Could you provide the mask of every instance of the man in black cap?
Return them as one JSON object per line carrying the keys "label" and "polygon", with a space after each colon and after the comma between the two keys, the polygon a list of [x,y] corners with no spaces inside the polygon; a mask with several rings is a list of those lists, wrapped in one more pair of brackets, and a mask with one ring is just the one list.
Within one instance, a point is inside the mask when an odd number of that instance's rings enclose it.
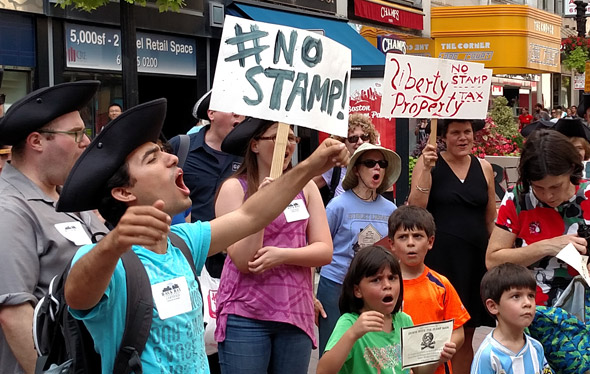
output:
{"label": "man in black cap", "polygon": [[87,212],[79,213],[59,213],[55,211],[55,204],[59,196],[59,186],[63,184],[75,162],[90,142],[85,133],[85,127],[78,111],[88,103],[99,87],[99,81],[79,81],[40,89],[29,94],[12,105],[0,121],[0,141],[5,144],[13,145],[11,163],[4,166],[0,180],[0,373],[33,373],[37,356],[35,351],[31,332],[34,306],[47,290],[52,277],[62,271],[80,245],[90,243],[94,234],[107,231],[95,214]]}
{"label": "man in black cap", "polygon": [[91,334],[102,360],[102,373],[111,373],[115,355],[121,344],[126,302],[125,270],[118,258],[131,248],[143,263],[151,283],[154,297],[153,316],[149,339],[141,357],[143,372],[209,374],[203,338],[202,299],[192,271],[180,250],[171,244],[167,236],[170,230],[181,237],[190,249],[198,274],[204,265],[206,257],[218,253],[233,243],[262,229],[282,211],[313,176],[347,161],[348,153],[342,143],[332,139],[325,140],[310,157],[251,197],[237,210],[208,222],[187,223],[170,226],[171,216],[183,211],[190,206],[189,190],[183,182],[183,171],[177,167],[177,157],[161,151],[155,143],[163,124],[166,108],[166,99],[160,99],[129,109],[103,129],[78,160],[63,188],[57,208],[60,212],[99,208],[100,213],[116,227],[97,244],[82,247],[76,255],[65,286],[65,296],[71,312],[76,318],[83,320]]}

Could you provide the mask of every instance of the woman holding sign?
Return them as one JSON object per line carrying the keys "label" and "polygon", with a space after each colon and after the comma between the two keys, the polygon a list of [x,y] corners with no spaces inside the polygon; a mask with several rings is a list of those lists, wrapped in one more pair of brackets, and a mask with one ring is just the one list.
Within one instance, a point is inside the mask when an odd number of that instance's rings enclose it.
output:
{"label": "woman holding sign", "polygon": [[[311,267],[324,265],[330,262],[332,254],[332,244],[327,220],[320,193],[314,182],[310,181],[281,215],[263,230],[244,239],[229,247],[217,295],[217,326],[215,336],[218,343],[221,372],[225,374],[295,373],[307,374],[312,347],[317,346],[314,331],[314,312]],[[217,216],[236,210],[250,196],[273,181],[269,178],[279,123],[259,119],[247,118],[227,135],[221,147],[224,152],[244,156],[244,161],[234,176],[223,183],[217,197],[215,207]],[[288,171],[291,165],[291,157],[299,140],[290,129],[282,169]]]}
{"label": "woman holding sign", "polygon": [[426,265],[447,277],[456,289],[471,318],[465,325],[465,341],[452,360],[453,372],[457,374],[469,373],[473,356],[472,339],[475,327],[483,325],[492,325],[493,321],[482,305],[479,292],[480,281],[486,271],[485,256],[489,236],[492,231],[496,213],[493,170],[489,163],[472,155],[474,132],[483,128],[484,122],[455,119],[443,120],[441,128],[442,139],[446,144],[446,150],[437,155],[435,145],[429,144],[425,147],[413,170],[409,204],[427,208],[434,217],[436,225],[436,236],[433,247],[425,258]]}

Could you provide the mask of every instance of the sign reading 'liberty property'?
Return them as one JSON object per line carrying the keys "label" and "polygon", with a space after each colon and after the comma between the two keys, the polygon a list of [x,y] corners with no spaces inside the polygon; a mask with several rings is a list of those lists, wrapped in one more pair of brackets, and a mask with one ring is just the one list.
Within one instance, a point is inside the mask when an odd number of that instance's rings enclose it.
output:
{"label": "sign reading 'liberty property'", "polygon": [[351,66],[351,53],[348,48],[324,36],[308,31],[228,16],[225,19],[213,88],[210,109],[235,113],[307,127],[346,137],[348,125],[350,74]]}
{"label": "sign reading 'liberty property'", "polygon": [[484,69],[484,64],[452,60],[439,59],[408,55],[388,54],[386,60],[381,110],[380,114],[384,117],[405,118],[445,118],[478,119],[485,118],[488,107],[492,69]]}

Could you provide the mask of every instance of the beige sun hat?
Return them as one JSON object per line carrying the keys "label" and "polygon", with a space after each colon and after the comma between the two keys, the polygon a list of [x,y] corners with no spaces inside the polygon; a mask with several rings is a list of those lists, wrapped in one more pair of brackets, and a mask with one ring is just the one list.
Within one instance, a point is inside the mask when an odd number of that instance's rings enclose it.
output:
{"label": "beige sun hat", "polygon": [[363,153],[372,150],[376,150],[380,151],[388,162],[388,166],[385,170],[385,176],[381,184],[376,191],[379,194],[385,191],[393,185],[397,180],[401,172],[401,160],[398,154],[393,151],[383,147],[369,143],[363,143],[354,153],[350,160],[345,177],[342,183],[343,190],[348,190],[354,187],[358,184],[358,177],[354,171],[354,167],[357,161]]}

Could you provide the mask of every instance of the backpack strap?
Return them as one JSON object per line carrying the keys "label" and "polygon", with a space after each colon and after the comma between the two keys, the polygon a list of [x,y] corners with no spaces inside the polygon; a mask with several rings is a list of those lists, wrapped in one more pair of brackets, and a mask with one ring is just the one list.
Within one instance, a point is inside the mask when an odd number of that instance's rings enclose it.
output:
{"label": "backpack strap", "polygon": [[[198,287],[199,295],[202,295],[202,290],[197,271],[195,266],[194,261],[192,254],[185,241],[179,236],[173,232],[169,232],[169,237],[171,244],[179,249],[183,254],[187,260],[194,274],[196,282]],[[203,312],[204,316],[204,310],[205,300],[202,300]]]}
{"label": "backpack strap", "polygon": [[180,134],[182,135],[179,135],[179,146],[176,156],[177,154],[178,160],[178,166],[182,169],[186,160],[188,154],[190,142],[190,138],[189,135],[184,134]]}
{"label": "backpack strap", "polygon": [[115,359],[113,370],[113,374],[125,374],[133,372],[136,374],[142,374],[142,367],[140,357],[148,338],[152,322],[153,300],[149,278],[142,263],[133,250],[128,250],[121,257],[126,274],[127,294],[127,310],[126,315],[125,328],[121,342],[121,347]]}
{"label": "backpack strap", "polygon": [[334,197],[336,189],[340,181],[341,171],[342,171],[341,167],[335,166],[333,169],[332,176],[330,182],[330,188],[329,192],[328,201],[332,199]]}
{"label": "backpack strap", "polygon": [[[113,370],[113,374],[127,374],[133,372],[137,374],[142,374],[141,355],[148,339],[152,322],[153,304],[153,299],[150,280],[141,261],[133,250],[128,250],[121,257],[126,273],[127,295],[127,311],[124,331],[120,349],[116,356]],[[175,233],[169,232],[170,242],[183,253],[193,272],[198,285],[199,293],[201,293],[201,288],[193,257],[185,241]]]}

